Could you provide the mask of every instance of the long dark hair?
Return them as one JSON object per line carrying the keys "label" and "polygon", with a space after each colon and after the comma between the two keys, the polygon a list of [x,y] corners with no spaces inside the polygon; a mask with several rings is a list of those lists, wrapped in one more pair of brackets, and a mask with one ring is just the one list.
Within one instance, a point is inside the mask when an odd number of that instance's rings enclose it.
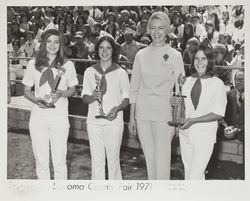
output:
{"label": "long dark hair", "polygon": [[64,54],[63,47],[62,36],[60,32],[56,29],[50,29],[43,33],[43,34],[41,38],[41,42],[40,46],[39,51],[35,59],[35,68],[39,71],[41,71],[42,70],[44,66],[49,66],[49,59],[47,56],[47,51],[46,47],[47,39],[52,35],[54,35],[59,36],[59,40],[60,44],[59,50],[57,53],[57,55],[54,61],[52,62],[51,67],[57,67],[58,64],[63,65],[64,63]]}
{"label": "long dark hair", "polygon": [[118,55],[117,46],[115,41],[112,37],[108,36],[102,36],[97,42],[95,46],[95,59],[99,60],[100,59],[99,54],[99,49],[100,45],[103,41],[107,41],[111,44],[112,48],[112,61],[113,63],[117,63],[118,59]]}
{"label": "long dark hair", "polygon": [[[187,22],[184,27],[183,35],[181,45],[182,50],[184,51],[186,48],[186,44],[188,40],[194,36],[194,28],[192,23],[188,22]],[[190,33],[188,34],[186,34],[185,29],[188,27],[190,29]]]}
{"label": "long dark hair", "polygon": [[[205,55],[208,61],[207,67],[206,69],[206,73],[204,73],[208,76],[214,76],[215,74],[215,56],[212,48],[202,45],[200,45],[194,55],[195,55],[196,55],[198,51],[203,51],[204,55]],[[193,74],[197,72],[194,66],[194,64],[195,56],[194,56],[192,60],[191,69],[191,74]]]}

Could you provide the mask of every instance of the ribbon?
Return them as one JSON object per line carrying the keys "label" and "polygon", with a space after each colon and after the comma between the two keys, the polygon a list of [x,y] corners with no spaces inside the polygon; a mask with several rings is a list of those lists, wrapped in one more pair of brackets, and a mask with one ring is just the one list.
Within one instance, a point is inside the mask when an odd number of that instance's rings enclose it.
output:
{"label": "ribbon", "polygon": [[107,83],[105,75],[120,68],[118,65],[114,64],[113,64],[104,71],[103,70],[100,64],[100,62],[97,62],[96,64],[92,66],[96,71],[102,75],[100,82],[100,90],[104,96],[105,92],[106,94],[107,88]]}

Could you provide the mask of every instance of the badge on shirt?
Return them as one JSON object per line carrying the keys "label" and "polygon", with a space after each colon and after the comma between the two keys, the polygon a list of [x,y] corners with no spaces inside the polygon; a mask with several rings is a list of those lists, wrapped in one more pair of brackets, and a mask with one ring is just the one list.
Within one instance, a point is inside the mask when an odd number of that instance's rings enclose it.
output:
{"label": "badge on shirt", "polygon": [[163,57],[165,61],[167,61],[169,57],[169,55],[168,54],[164,54]]}

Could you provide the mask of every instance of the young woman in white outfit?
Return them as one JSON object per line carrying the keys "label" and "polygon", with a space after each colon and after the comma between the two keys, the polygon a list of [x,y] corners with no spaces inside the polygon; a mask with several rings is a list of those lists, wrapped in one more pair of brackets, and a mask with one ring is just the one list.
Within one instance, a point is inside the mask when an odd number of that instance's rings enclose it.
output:
{"label": "young woman in white outfit", "polygon": [[[105,180],[105,159],[107,155],[108,171],[108,179],[122,179],[120,164],[120,147],[121,145],[124,127],[123,116],[123,109],[128,106],[129,102],[128,100],[129,80],[126,71],[116,64],[118,56],[114,39],[109,35],[105,35],[100,37],[96,45],[95,49],[98,61],[97,63],[87,69],[84,74],[82,95],[83,97],[83,101],[89,105],[87,120],[87,129],[89,138],[92,164],[92,179],[96,179]],[[102,99],[103,108],[106,118],[95,118],[99,113],[98,99]],[[100,90],[96,90],[98,78],[100,83]]]}
{"label": "young woman in white outfit", "polygon": [[205,179],[205,170],[213,151],[214,145],[216,141],[216,135],[218,124],[218,120],[224,116],[227,101],[226,94],[226,88],[222,80],[214,76],[214,64],[215,60],[213,52],[209,47],[200,46],[194,57],[192,64],[193,75],[187,78],[182,91],[183,95],[187,96],[185,99],[185,111],[186,119],[183,126],[181,128],[179,136],[180,141],[181,155],[184,164],[185,176],[185,180],[201,180]]}
{"label": "young woman in white outfit", "polygon": [[[29,127],[36,164],[36,171],[38,179],[50,179],[49,158],[49,147],[51,148],[51,152],[54,171],[54,179],[67,179],[67,167],[66,163],[67,145],[67,140],[69,132],[68,107],[68,97],[72,96],[75,92],[75,87],[78,83],[74,65],[71,61],[64,60],[62,42],[62,38],[58,30],[54,29],[48,29],[42,36],[42,40],[38,54],[35,59],[29,61],[27,69],[22,82],[24,85],[24,94],[27,99],[34,103],[31,112]],[[40,102],[41,99],[48,102],[52,100],[54,101],[55,108],[49,108]],[[57,90],[53,91],[57,79],[58,73],[62,74]],[[33,93],[32,89],[33,85],[35,89]]]}

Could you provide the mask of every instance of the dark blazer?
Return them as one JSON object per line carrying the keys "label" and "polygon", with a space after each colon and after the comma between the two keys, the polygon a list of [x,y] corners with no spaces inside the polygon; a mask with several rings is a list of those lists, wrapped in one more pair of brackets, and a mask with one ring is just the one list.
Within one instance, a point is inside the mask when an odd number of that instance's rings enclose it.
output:
{"label": "dark blazer", "polygon": [[234,89],[227,92],[227,103],[225,117],[225,121],[228,125],[229,126],[236,126],[241,129],[244,129],[244,111],[245,113],[244,104],[244,99],[243,102],[240,107],[239,105],[238,107],[237,100],[237,96],[236,98],[237,93],[236,89]]}

